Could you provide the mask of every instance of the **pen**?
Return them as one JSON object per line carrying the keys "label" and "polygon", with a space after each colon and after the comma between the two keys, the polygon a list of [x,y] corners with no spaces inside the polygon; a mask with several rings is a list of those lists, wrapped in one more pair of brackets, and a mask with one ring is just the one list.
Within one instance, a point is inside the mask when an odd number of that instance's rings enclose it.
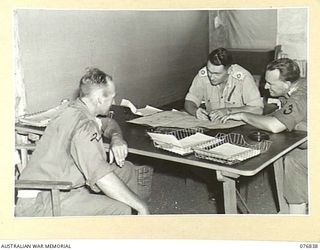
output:
{"label": "pen", "polygon": [[204,110],[201,110],[202,113],[208,117],[209,121],[211,121],[210,115]]}

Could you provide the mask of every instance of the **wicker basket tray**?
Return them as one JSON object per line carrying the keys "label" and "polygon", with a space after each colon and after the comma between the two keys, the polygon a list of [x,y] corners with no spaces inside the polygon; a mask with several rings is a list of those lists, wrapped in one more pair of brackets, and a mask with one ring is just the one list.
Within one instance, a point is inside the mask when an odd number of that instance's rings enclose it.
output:
{"label": "wicker basket tray", "polygon": [[[148,132],[171,135],[175,136],[178,140],[181,140],[185,138],[197,134],[195,133],[199,133],[203,134],[204,133],[204,129],[200,128],[190,128],[180,129],[168,128],[164,128],[160,127],[162,128],[150,129]],[[198,146],[199,142],[188,146],[186,147],[179,147],[172,144],[161,141],[153,140],[153,143],[155,147],[171,152],[177,154],[184,156],[185,155],[192,154],[193,152],[193,147]],[[213,139],[209,138],[206,141],[209,141]],[[203,141],[199,143],[203,143],[204,141]]]}
{"label": "wicker basket tray", "polygon": [[[221,140],[217,141],[211,141],[198,145],[193,148],[196,157],[228,165],[232,165],[243,161],[258,155],[267,151],[269,148],[272,142],[268,140],[265,140],[255,144],[250,144],[245,141],[244,136],[240,134],[234,133],[226,134],[220,133],[215,137]],[[234,154],[229,152],[234,151]]]}

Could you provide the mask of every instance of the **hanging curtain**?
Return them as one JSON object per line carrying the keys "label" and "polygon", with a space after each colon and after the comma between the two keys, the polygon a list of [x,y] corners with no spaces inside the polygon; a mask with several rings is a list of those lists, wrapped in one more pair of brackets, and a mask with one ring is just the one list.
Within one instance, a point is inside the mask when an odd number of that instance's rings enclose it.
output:
{"label": "hanging curtain", "polygon": [[[229,48],[258,49],[275,48],[277,40],[276,38],[277,34],[277,10],[267,9],[269,10],[226,10],[212,11],[210,21],[212,29],[210,31],[212,34],[213,40],[218,46],[223,45]],[[213,45],[210,47],[218,47]]]}

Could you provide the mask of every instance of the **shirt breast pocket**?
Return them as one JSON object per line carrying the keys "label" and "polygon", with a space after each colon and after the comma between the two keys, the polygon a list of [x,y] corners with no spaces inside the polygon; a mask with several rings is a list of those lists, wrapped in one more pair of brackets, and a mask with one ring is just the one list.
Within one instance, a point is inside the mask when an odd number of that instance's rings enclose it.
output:
{"label": "shirt breast pocket", "polygon": [[226,106],[229,107],[239,107],[244,106],[242,94],[239,88],[234,87],[234,88],[231,89],[231,91],[229,91],[225,99]]}

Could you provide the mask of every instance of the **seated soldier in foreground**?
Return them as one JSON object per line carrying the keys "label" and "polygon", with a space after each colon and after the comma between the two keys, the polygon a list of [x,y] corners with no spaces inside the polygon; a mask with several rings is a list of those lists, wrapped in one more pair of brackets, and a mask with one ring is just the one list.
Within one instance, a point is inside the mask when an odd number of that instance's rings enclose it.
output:
{"label": "seated soldier in foreground", "polygon": [[[107,115],[115,96],[115,85],[110,76],[96,68],[90,68],[80,80],[80,97],[69,105],[61,114],[51,121],[37,145],[27,166],[21,174],[20,179],[27,180],[38,180],[67,181],[72,182],[74,188],[69,192],[60,192],[61,216],[76,216],[111,215],[132,214],[132,207],[140,215],[150,214],[146,204],[137,194],[137,179],[133,163],[124,160],[128,153],[127,145],[122,136],[121,129],[115,121],[109,118],[98,119],[97,115]],[[34,197],[23,198],[18,196],[16,208],[16,216],[51,216],[51,200],[49,191],[41,191]],[[111,138],[108,163],[102,140],[102,135]]]}

